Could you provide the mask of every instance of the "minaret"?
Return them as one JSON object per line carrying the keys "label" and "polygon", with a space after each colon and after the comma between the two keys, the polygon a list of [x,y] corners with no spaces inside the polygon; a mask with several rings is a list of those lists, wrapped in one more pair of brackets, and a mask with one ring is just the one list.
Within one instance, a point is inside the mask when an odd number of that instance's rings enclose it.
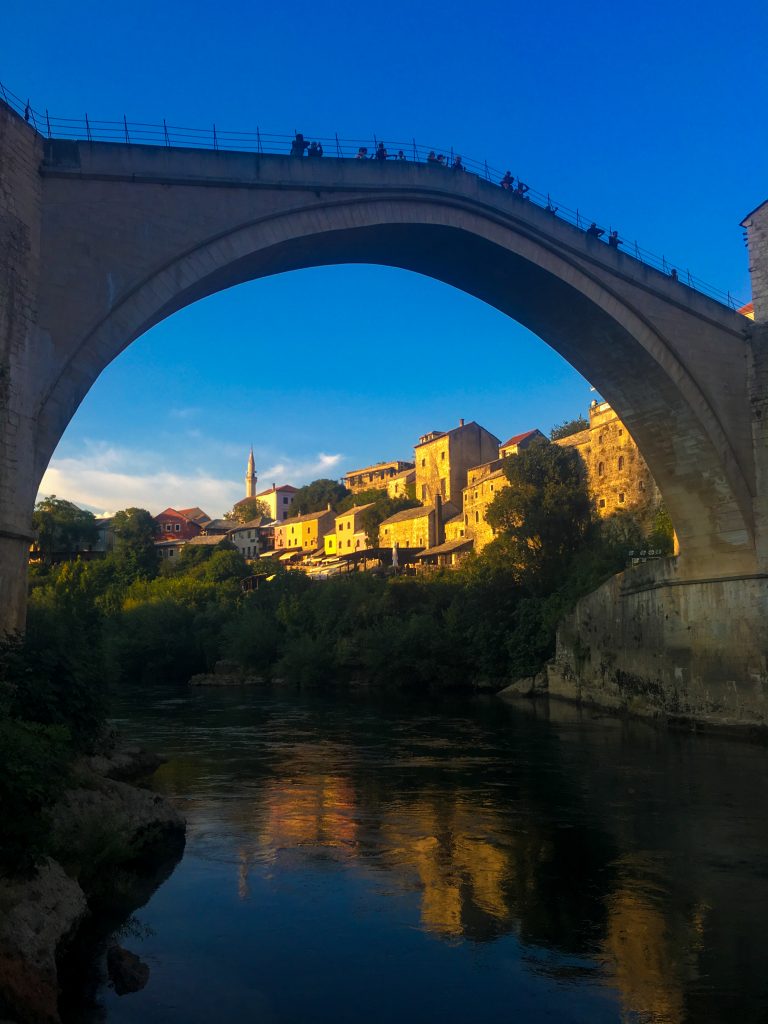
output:
{"label": "minaret", "polygon": [[255,497],[256,493],[257,477],[252,446],[251,447],[245,478],[246,494],[246,498],[250,498]]}

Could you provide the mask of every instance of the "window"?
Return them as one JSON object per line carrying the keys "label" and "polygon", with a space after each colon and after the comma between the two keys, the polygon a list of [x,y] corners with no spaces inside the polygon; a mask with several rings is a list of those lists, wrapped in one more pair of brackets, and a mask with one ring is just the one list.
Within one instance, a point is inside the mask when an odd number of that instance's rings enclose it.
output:
{"label": "window", "polygon": [[620,492],[618,496],[618,499],[619,503],[624,503],[625,499],[625,495],[624,492]]}
{"label": "window", "polygon": [[618,470],[621,471],[624,469],[624,456],[619,456],[618,461]]}
{"label": "window", "polygon": [[602,461],[598,463],[597,473],[598,472],[598,477],[602,477],[604,473],[604,464]]}
{"label": "window", "polygon": [[606,505],[605,499],[601,498],[598,503],[599,507],[601,508],[605,508],[605,503]]}

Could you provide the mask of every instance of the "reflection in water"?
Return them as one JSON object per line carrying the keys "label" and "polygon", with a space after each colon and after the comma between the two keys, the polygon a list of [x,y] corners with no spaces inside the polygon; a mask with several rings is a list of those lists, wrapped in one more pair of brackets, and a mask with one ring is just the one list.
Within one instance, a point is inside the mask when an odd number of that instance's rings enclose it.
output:
{"label": "reflection in water", "polygon": [[[302,956],[325,919],[315,908],[332,893],[345,908],[337,923],[336,956],[321,948],[313,955],[329,966],[312,981],[318,1002],[344,960],[344,985],[355,988],[354,961],[363,975],[382,942],[397,964],[391,992],[349,1011],[329,1007],[327,1020],[408,1018],[414,998],[410,972],[427,979],[439,953],[444,978],[456,972],[457,990],[447,987],[438,1011],[444,1021],[477,1018],[476,1005],[518,1012],[517,1020],[540,1019],[529,1006],[549,1007],[555,1020],[645,1022],[765,1021],[768,1010],[760,908],[765,905],[768,839],[762,815],[752,813],[768,791],[764,749],[724,741],[668,735],[642,724],[585,718],[573,709],[511,709],[493,701],[428,707],[356,698],[197,693],[179,700],[126,705],[124,729],[173,753],[157,784],[184,802],[190,821],[188,852],[180,868],[160,894],[177,914],[172,887],[184,887],[184,870],[197,871],[212,891],[222,880],[242,910],[221,916],[220,930],[236,919],[250,942],[265,942],[253,923],[274,909],[270,941],[283,956]],[[302,1009],[301,998],[268,976],[259,983],[267,1020],[324,1020],[323,1011]],[[136,1003],[136,1019],[110,1004],[107,1020],[175,1020],[169,1008]],[[206,957],[217,955],[218,938],[205,945]],[[322,906],[324,915],[340,914],[337,904]],[[178,1020],[198,1019],[182,1005]],[[162,944],[163,917],[152,923]],[[749,797],[741,786],[746,772],[752,782]],[[219,894],[211,904],[220,909],[228,897]],[[232,943],[245,941],[234,925]],[[162,966],[161,944],[153,952]]]}

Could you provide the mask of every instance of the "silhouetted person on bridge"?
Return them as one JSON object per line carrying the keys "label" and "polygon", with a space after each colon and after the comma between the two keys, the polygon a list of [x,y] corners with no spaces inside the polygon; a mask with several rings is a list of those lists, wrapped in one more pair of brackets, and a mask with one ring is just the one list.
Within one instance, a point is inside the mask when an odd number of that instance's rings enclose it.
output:
{"label": "silhouetted person on bridge", "polygon": [[297,132],[291,146],[290,156],[304,157],[304,152],[308,147],[308,143],[305,142],[303,134]]}
{"label": "silhouetted person on bridge", "polygon": [[598,228],[595,222],[592,222],[590,226],[586,231],[587,236],[596,238],[600,238],[604,233],[604,229]]}
{"label": "silhouetted person on bridge", "polygon": [[379,142],[376,149],[375,154],[375,158],[380,161],[386,161],[388,154],[383,142]]}
{"label": "silhouetted person on bridge", "polygon": [[613,248],[618,249],[618,246],[623,244],[623,241],[618,237],[618,233],[615,229],[609,232],[608,241],[608,245]]}
{"label": "silhouetted person on bridge", "polygon": [[508,169],[502,178],[500,182],[501,187],[509,191],[512,187],[514,182],[514,177]]}

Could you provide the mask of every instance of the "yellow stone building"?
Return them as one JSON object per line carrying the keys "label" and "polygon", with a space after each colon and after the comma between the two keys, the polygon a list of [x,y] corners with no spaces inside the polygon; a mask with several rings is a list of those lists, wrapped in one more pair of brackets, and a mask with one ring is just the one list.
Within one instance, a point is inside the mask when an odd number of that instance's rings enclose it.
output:
{"label": "yellow stone building", "polygon": [[404,471],[413,469],[413,463],[400,460],[394,460],[387,462],[382,462],[349,472],[343,479],[343,484],[353,493],[374,489],[383,489],[387,488],[389,481]]}
{"label": "yellow stone building", "polygon": [[466,536],[474,540],[474,551],[479,552],[494,538],[494,531],[486,521],[485,514],[488,507],[500,490],[510,485],[503,470],[503,458],[498,458],[483,465],[473,467],[469,470],[467,484],[463,491],[463,520]]}
{"label": "yellow stone building", "polygon": [[369,547],[362,523],[362,514],[367,510],[373,507],[373,502],[362,505],[356,506],[336,516],[335,521],[336,553],[340,555],[353,553],[359,550],[364,550]]}
{"label": "yellow stone building", "polygon": [[589,410],[589,428],[556,441],[559,446],[576,448],[586,466],[589,489],[594,498],[598,514],[604,517],[622,509],[632,513],[646,526],[661,502],[661,495],[648,467],[632,437],[609,403],[594,401]]}
{"label": "yellow stone building", "polygon": [[383,521],[380,526],[379,535],[379,547],[417,548],[421,549],[433,546],[436,542],[435,506],[429,505],[401,511]]}
{"label": "yellow stone building", "polygon": [[434,431],[422,436],[415,447],[416,471],[416,499],[426,505],[433,504],[438,496],[445,502],[452,502],[454,514],[459,511],[462,500],[462,490],[466,486],[468,469],[498,457],[499,439],[475,422],[465,423],[461,419],[459,426],[447,432]]}
{"label": "yellow stone building", "polygon": [[289,518],[275,525],[275,550],[298,549],[309,552],[317,550],[323,546],[324,538],[326,534],[333,531],[334,525],[334,514],[329,508],[320,512],[315,512]]}
{"label": "yellow stone building", "polygon": [[409,486],[412,490],[412,494],[415,490],[416,475],[415,468],[411,468],[402,471],[391,478],[387,484],[387,494],[390,499],[409,497]]}

